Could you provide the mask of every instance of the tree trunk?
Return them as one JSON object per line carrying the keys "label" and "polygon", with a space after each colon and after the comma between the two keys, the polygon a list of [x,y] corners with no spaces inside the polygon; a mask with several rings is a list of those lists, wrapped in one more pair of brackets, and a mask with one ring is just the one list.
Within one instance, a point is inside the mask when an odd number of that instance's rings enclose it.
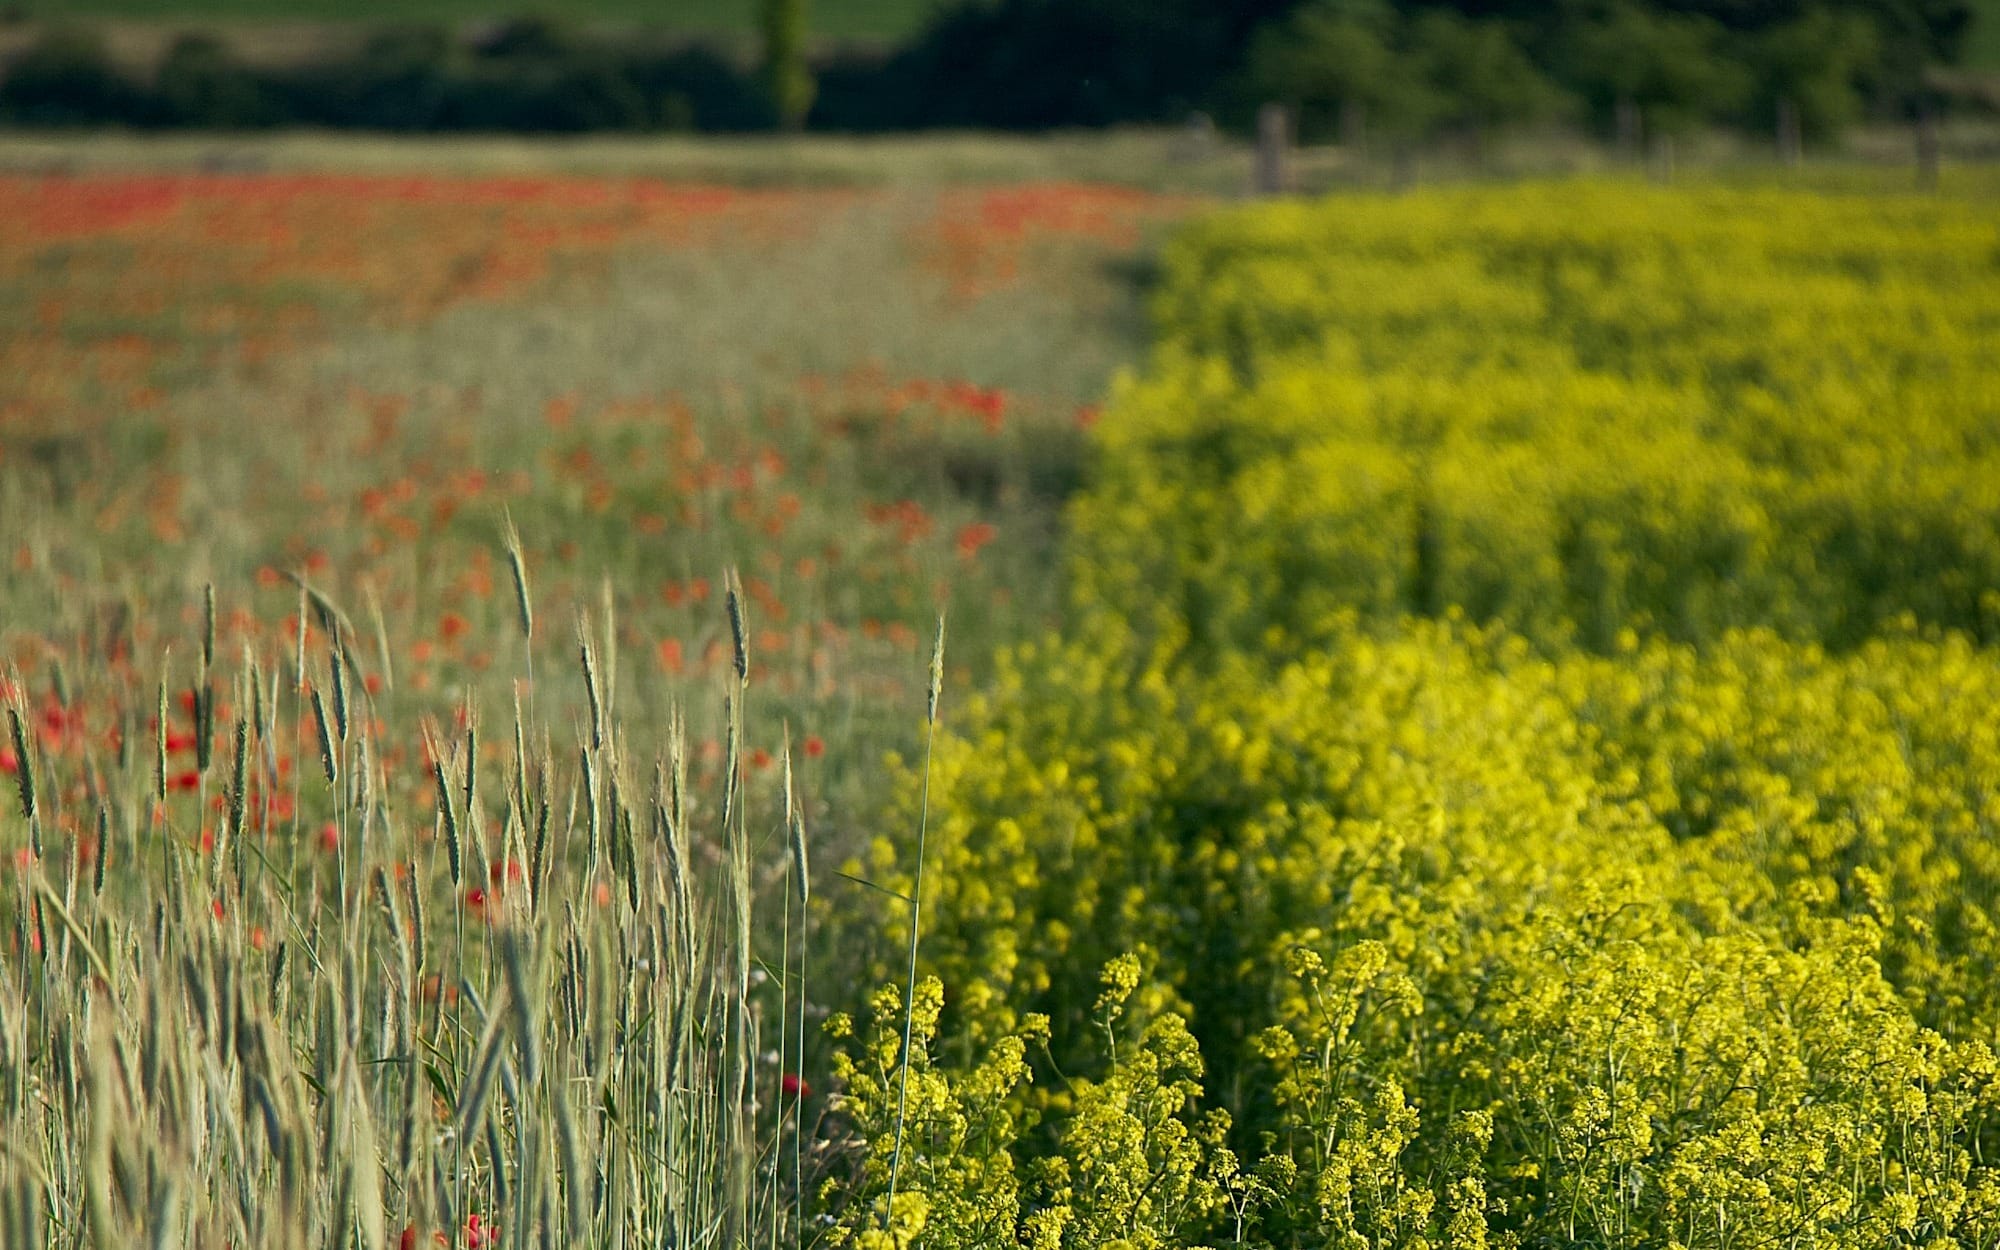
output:
{"label": "tree trunk", "polygon": [[1177,148],[1179,160],[1188,163],[1198,163],[1207,159],[1212,155],[1215,145],[1215,123],[1206,112],[1196,111],[1190,114],[1183,131],[1181,141]]}
{"label": "tree trunk", "polygon": [[1390,187],[1392,191],[1403,191],[1413,186],[1417,178],[1417,169],[1415,147],[1413,140],[1403,138],[1396,141],[1392,156]]}
{"label": "tree trunk", "polygon": [[1290,174],[1291,122],[1289,112],[1283,104],[1267,103],[1259,111],[1257,121],[1257,141],[1255,175],[1255,191],[1261,196],[1276,196],[1286,194],[1290,189]]}
{"label": "tree trunk", "polygon": [[1803,156],[1803,139],[1801,121],[1796,104],[1790,97],[1782,97],[1777,101],[1776,118],[1776,143],[1779,162],[1786,167],[1795,167],[1801,163]]}
{"label": "tree trunk", "polygon": [[1642,116],[1636,102],[1629,97],[1621,97],[1616,101],[1615,112],[1616,140],[1619,159],[1625,164],[1636,164],[1641,157],[1643,137]]}
{"label": "tree trunk", "polygon": [[1941,155],[1940,150],[1941,144],[1936,113],[1927,107],[1919,113],[1916,122],[1916,143],[1917,185],[1924,190],[1935,190],[1938,184]]}
{"label": "tree trunk", "polygon": [[1366,106],[1361,101],[1351,98],[1343,102],[1340,115],[1340,125],[1341,143],[1344,148],[1357,156],[1364,153],[1366,142]]}
{"label": "tree trunk", "polygon": [[1653,143],[1652,176],[1655,181],[1664,184],[1671,184],[1675,181],[1676,167],[1676,156],[1674,135],[1663,133],[1656,136]]}

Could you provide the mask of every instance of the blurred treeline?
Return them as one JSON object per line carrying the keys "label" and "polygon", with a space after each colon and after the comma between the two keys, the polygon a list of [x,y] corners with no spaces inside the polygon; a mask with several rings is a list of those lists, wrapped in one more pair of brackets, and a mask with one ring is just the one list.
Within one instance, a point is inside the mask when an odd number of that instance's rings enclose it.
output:
{"label": "blurred treeline", "polygon": [[474,32],[439,25],[381,28],[301,62],[274,66],[243,58],[221,34],[182,34],[155,64],[139,67],[113,57],[101,32],[84,26],[51,27],[0,71],[0,120],[16,124],[244,128],[290,125],[399,131],[756,131],[792,122],[827,131],[866,132],[950,127],[1025,130],[1181,121],[1197,110],[1239,128],[1268,100],[1292,105],[1305,140],[1410,142],[1454,135],[1477,141],[1509,127],[1567,121],[1625,141],[1700,126],[1729,125],[1820,140],[1863,118],[1908,120],[1951,104],[1937,69],[1956,63],[1973,16],[1965,0],[957,0],[899,47],[803,47],[795,37],[775,54],[797,62],[773,73],[772,54],[692,42],[668,32],[610,31],[534,17],[492,24]]}

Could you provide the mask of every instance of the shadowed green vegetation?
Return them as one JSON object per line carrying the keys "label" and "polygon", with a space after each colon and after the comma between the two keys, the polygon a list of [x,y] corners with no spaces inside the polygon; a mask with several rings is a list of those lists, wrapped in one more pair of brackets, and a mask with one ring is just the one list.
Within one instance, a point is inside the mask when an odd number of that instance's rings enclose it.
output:
{"label": "shadowed green vegetation", "polygon": [[[489,0],[18,0],[11,8],[22,17],[45,19],[115,18],[186,24],[316,22],[349,23],[457,22],[499,19],[530,11],[583,23],[637,24],[685,32],[749,37],[755,33],[757,0],[555,0],[519,8],[496,5]],[[812,0],[813,32],[824,38],[899,39],[912,34],[936,7],[936,0]]]}

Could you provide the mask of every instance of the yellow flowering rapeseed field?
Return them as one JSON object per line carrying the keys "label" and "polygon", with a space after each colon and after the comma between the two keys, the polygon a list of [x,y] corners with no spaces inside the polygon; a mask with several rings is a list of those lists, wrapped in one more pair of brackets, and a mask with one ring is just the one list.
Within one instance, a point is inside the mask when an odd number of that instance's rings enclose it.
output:
{"label": "yellow flowering rapeseed field", "polygon": [[1209,644],[1282,648],[1315,641],[1340,605],[1378,617],[1458,606],[1538,639],[1608,649],[1624,627],[1700,642],[1739,626],[1767,625],[1792,638],[1849,647],[1905,613],[1991,641],[2000,634],[2000,447],[1995,214],[1977,202],[1735,190],[1671,191],[1558,184],[1499,194],[1481,189],[1219,216],[1185,233],[1165,256],[1158,359],[1123,391],[1102,437],[1101,482],[1077,515],[1090,593],[1140,616],[1166,610]]}
{"label": "yellow flowering rapeseed field", "polygon": [[[1033,1244],[1386,1246],[1969,1247],[2000,1243],[2000,481],[2000,215],[1972,199],[1566,184],[1266,206],[1217,214],[1182,231],[1163,257],[1154,359],[1119,386],[1096,429],[1091,484],[1071,508],[1072,631],[1017,650],[935,753],[925,871],[886,838],[863,869],[925,895],[923,941],[950,995],[934,1053],[975,1057],[961,1102],[931,1069],[933,1122],[976,1115],[998,1073],[1041,1118],[994,1131],[1051,1160],[1022,1167],[1041,1187],[1008,1213]],[[925,1245],[982,1245],[994,1213],[929,1196]],[[1121,1227],[1070,1239],[1110,1193]],[[963,1182],[962,1142],[929,1160],[941,1180]]]}

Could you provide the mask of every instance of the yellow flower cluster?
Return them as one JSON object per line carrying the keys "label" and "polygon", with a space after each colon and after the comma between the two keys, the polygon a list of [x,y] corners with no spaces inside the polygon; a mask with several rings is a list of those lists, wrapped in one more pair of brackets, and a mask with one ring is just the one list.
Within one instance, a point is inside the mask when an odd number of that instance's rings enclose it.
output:
{"label": "yellow flower cluster", "polygon": [[[1583,185],[1257,208],[1199,224],[1170,248],[1159,306],[1165,344],[1146,377],[1125,382],[1101,425],[1097,482],[1075,505],[1078,626],[1069,639],[1021,648],[937,753],[924,948],[950,990],[945,1030],[986,1051],[1032,1029],[1053,1073],[1106,1072],[1098,970],[1123,951],[1118,992],[1191,1029],[1206,1064],[1182,1069],[1235,1124],[1205,1208],[1212,1237],[1279,1246],[1996,1246],[2000,1233],[2000,654],[2000,222],[1951,201]],[[1041,1078],[1013,1095],[1060,1126],[1075,1112]],[[913,889],[908,863],[884,842],[871,871]],[[1182,1088],[1173,1141],[1195,1132],[1193,1089]]]}
{"label": "yellow flower cluster", "polygon": [[[1280,670],[1236,656],[1205,676],[1163,670],[1138,647],[1075,644],[1029,652],[936,766],[945,817],[934,826],[925,941],[974,1037],[1004,1037],[1023,1008],[1052,1015],[1058,1068],[1089,1067],[1090,970],[1110,952],[1138,949],[1159,996],[1188,1013],[1217,1079],[1206,1086],[1243,1125],[1271,1134],[1263,1228],[1279,1244],[1317,1244],[1336,1233],[1409,1246],[1473,1218],[1491,1235],[1723,1246],[1806,1232],[1825,1246],[1890,1245],[1895,1201],[1915,1201],[1917,1222],[1972,1245],[2000,1236],[2000,1171],[1977,1161],[2000,1095],[1992,1043],[2000,1016],[2000,867],[1992,794],[2000,763],[2000,663],[1960,637],[1886,639],[1838,656],[1764,632],[1729,634],[1706,650],[1658,639],[1606,656],[1575,650],[1548,659],[1518,637],[1453,621],[1412,623],[1385,637],[1347,615],[1328,621],[1325,646]],[[1464,1115],[1490,1122],[1491,1144],[1466,1164]]]}
{"label": "yellow flower cluster", "polygon": [[1700,642],[1733,627],[1768,625],[1791,637],[1851,646],[1903,612],[1992,641],[2000,627],[2000,219],[1966,202],[1749,190],[1666,191],[1574,184],[1257,208],[1220,216],[1189,230],[1166,251],[1159,354],[1144,379],[1125,381],[1103,424],[1097,484],[1075,511],[1084,599],[1150,618],[1168,611],[1204,643],[1283,648],[1319,639],[1319,625],[1343,605],[1386,616],[1456,607],[1534,636],[1606,649],[1626,625]]}

